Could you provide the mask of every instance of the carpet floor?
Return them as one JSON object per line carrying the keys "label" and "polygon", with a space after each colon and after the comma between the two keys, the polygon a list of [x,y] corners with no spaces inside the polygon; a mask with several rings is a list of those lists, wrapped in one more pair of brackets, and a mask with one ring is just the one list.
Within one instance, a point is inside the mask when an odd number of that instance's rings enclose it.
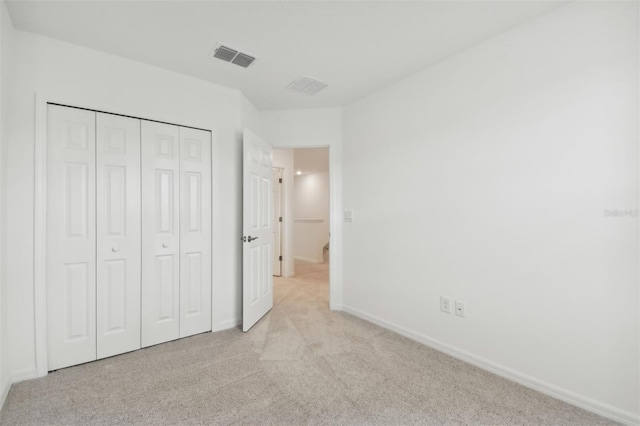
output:
{"label": "carpet floor", "polygon": [[511,382],[352,316],[328,310],[328,268],[325,264],[296,264],[297,277],[275,279],[275,301],[273,310],[246,334],[237,329],[198,335],[110,358],[53,372],[46,377],[13,385],[0,415],[1,425],[20,424],[151,424],[155,425],[194,424],[300,425],[309,424],[355,425],[366,424],[421,425],[583,425],[614,424],[608,420]]}

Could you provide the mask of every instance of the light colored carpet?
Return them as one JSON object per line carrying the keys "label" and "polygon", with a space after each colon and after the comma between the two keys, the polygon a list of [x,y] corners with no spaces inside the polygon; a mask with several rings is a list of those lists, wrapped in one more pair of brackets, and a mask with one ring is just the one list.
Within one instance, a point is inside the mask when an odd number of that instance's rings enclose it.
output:
{"label": "light colored carpet", "polygon": [[445,424],[518,425],[533,424],[592,425],[612,422],[481,370],[357,318],[328,310],[327,265],[297,263],[297,278],[275,280],[275,304],[273,310],[245,335],[238,329],[195,336],[99,361],[54,372],[44,378],[16,384],[12,387],[0,416],[0,424],[267,424],[282,425],[327,424],[357,425],[362,424]]}

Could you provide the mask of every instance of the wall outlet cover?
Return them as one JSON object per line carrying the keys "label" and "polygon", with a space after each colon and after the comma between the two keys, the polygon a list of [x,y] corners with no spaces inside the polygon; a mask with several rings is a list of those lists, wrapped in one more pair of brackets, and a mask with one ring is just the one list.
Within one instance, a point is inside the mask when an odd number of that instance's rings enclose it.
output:
{"label": "wall outlet cover", "polygon": [[455,312],[456,316],[463,317],[464,319],[466,312],[466,303],[462,301],[455,301]]}

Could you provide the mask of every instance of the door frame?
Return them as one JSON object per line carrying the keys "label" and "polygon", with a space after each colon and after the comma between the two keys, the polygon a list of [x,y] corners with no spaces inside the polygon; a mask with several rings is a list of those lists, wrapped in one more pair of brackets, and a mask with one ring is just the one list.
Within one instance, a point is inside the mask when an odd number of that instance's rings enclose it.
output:
{"label": "door frame", "polygon": [[47,104],[53,104],[130,117],[139,119],[166,123],[184,127],[190,127],[211,132],[211,159],[212,163],[211,188],[212,243],[211,248],[212,267],[211,320],[212,331],[216,330],[214,319],[214,283],[218,282],[215,272],[218,268],[214,261],[217,257],[218,249],[214,243],[217,239],[219,231],[218,221],[219,216],[215,201],[219,199],[218,154],[217,134],[211,127],[211,123],[193,123],[175,124],[183,120],[172,120],[162,121],[142,116],[140,112],[120,110],[121,106],[96,102],[91,106],[87,106],[85,100],[71,98],[66,95],[55,95],[36,92],[34,96],[35,110],[34,154],[34,270],[34,296],[35,370],[22,373],[18,379],[23,380],[46,376],[48,372],[47,335],[47,304],[46,269],[47,255],[46,251],[47,217],[46,207],[47,203],[47,188],[46,184],[47,168]]}
{"label": "door frame", "polygon": [[[283,240],[284,222],[283,210],[284,212],[284,198],[283,181],[278,183],[280,186],[279,203],[279,217],[283,217],[283,220],[278,227],[278,232],[276,238],[278,238],[279,243],[278,244],[279,251],[278,256],[283,258],[279,260],[280,264],[280,275],[272,275],[275,277],[283,277],[284,263]],[[277,169],[279,170],[279,174],[281,181],[284,177],[284,168],[272,166],[272,170]],[[274,249],[275,247],[275,237],[274,239]],[[274,184],[272,181],[272,188]]]}
{"label": "door frame", "polygon": [[[342,243],[343,239],[342,230],[342,196],[341,151],[340,140],[332,144],[308,145],[303,143],[280,145],[273,139],[273,149],[286,149],[325,148],[329,149],[329,224],[330,236],[329,241],[330,245],[329,256],[329,310],[338,311],[343,310],[342,271]],[[285,246],[288,233],[293,233],[293,216],[285,212],[283,221],[284,227],[283,232],[284,236],[282,251],[288,250]],[[288,174],[286,168],[283,183],[293,185],[294,173],[293,168]],[[287,204],[287,193],[286,186],[283,190],[283,201]],[[294,256],[291,252],[291,262]]]}

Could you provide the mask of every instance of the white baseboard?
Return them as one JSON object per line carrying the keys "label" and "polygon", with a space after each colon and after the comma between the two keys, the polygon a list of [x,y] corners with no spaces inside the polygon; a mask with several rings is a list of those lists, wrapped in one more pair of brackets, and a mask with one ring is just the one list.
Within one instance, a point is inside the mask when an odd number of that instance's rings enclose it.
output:
{"label": "white baseboard", "polygon": [[17,383],[22,381],[34,379],[39,377],[36,367],[32,369],[28,369],[17,371],[11,374],[10,379],[11,383]]}
{"label": "white baseboard", "polygon": [[319,264],[324,262],[323,260],[311,259],[298,256],[295,256],[294,259],[306,262]]}
{"label": "white baseboard", "polygon": [[635,414],[612,406],[524,374],[437,340],[410,330],[343,304],[343,311],[397,333],[411,339],[473,365],[520,384],[550,396],[621,423],[629,425],[640,425],[640,415]]}
{"label": "white baseboard", "polygon": [[0,410],[1,410],[5,402],[11,386],[11,382],[8,381],[2,385],[2,389],[0,389]]}
{"label": "white baseboard", "polygon": [[242,319],[240,318],[236,318],[238,319],[228,320],[218,323],[216,327],[212,329],[212,332],[216,332],[230,329],[238,326],[242,324]]}
{"label": "white baseboard", "polygon": [[27,380],[38,378],[38,374],[37,369],[33,368],[34,369],[29,369],[17,371],[12,374],[7,382],[2,384],[2,389],[0,389],[0,410],[1,410],[5,402],[10,389],[12,384]]}

